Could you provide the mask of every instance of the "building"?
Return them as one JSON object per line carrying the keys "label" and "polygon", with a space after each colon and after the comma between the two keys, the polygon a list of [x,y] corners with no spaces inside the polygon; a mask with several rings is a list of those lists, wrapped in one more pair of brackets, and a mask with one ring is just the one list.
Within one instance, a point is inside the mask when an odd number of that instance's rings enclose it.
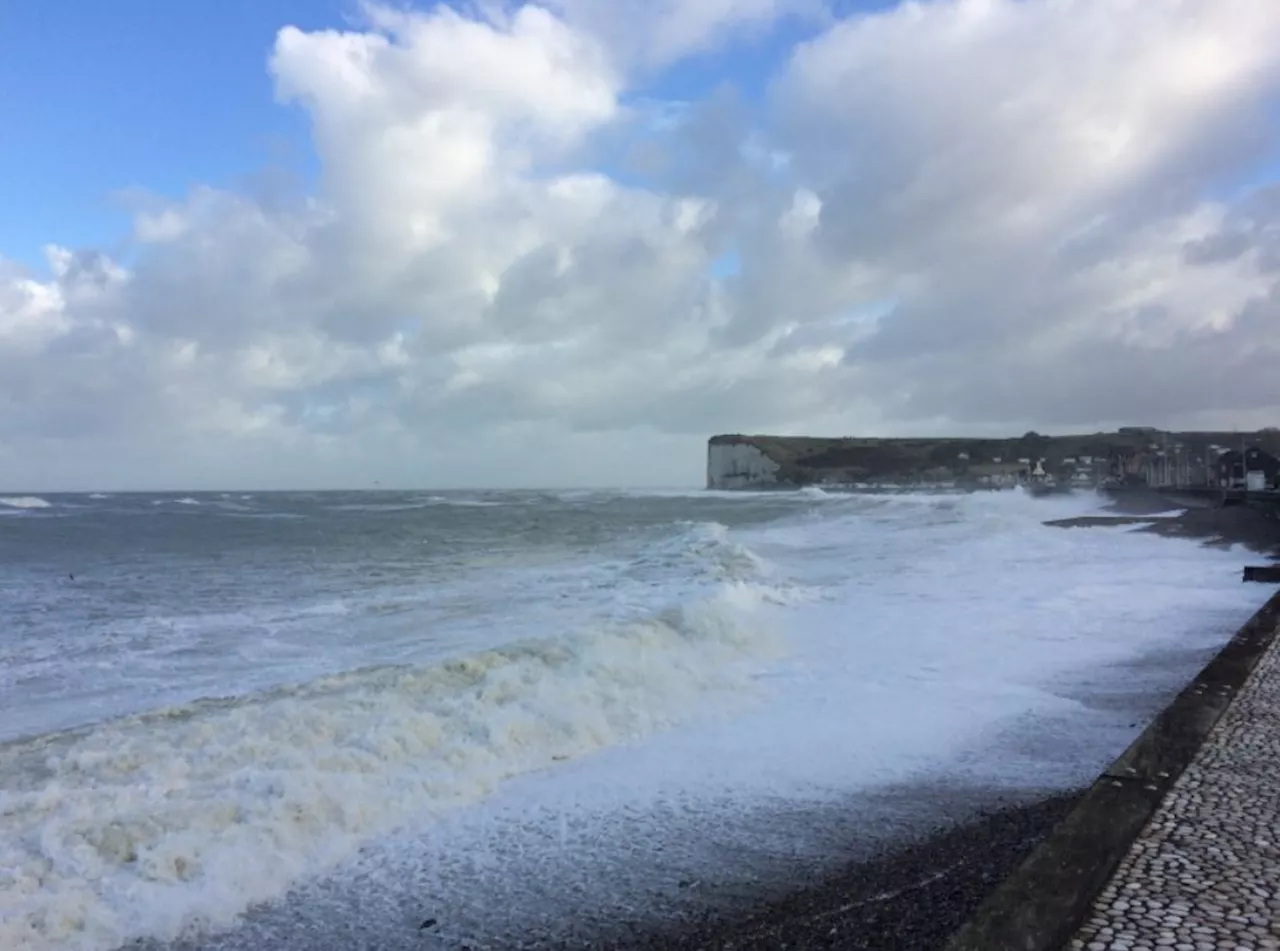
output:
{"label": "building", "polygon": [[1217,484],[1224,488],[1245,488],[1250,482],[1249,473],[1262,473],[1261,480],[1267,489],[1280,487],[1280,459],[1256,446],[1246,448],[1243,453],[1239,450],[1231,450],[1221,454],[1217,460]]}
{"label": "building", "polygon": [[1108,469],[1109,477],[1118,482],[1126,484],[1149,482],[1150,461],[1146,452],[1132,450],[1119,450],[1112,453],[1108,462]]}

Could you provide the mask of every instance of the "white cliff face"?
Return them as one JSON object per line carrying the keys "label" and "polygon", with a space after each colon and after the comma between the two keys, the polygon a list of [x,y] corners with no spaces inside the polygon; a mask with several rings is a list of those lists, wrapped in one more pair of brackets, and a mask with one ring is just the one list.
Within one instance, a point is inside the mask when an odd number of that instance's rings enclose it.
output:
{"label": "white cliff face", "polygon": [[729,444],[710,444],[708,448],[707,485],[708,489],[738,489],[759,486],[771,486],[776,484],[779,465],[753,445],[742,443]]}

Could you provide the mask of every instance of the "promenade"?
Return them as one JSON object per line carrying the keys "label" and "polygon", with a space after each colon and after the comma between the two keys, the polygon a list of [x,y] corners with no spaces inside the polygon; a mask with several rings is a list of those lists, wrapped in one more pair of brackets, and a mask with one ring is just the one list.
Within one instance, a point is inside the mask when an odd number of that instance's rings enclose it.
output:
{"label": "promenade", "polygon": [[1133,951],[1166,948],[1183,951],[1257,951],[1280,948],[1280,642],[1273,641],[1226,711],[1221,715],[1194,759],[1173,785],[1088,912],[1087,920],[1067,946],[1074,951]]}
{"label": "promenade", "polygon": [[946,951],[1280,951],[1280,635],[1280,596],[1277,592],[1097,780],[1056,828],[992,894],[946,945]]}

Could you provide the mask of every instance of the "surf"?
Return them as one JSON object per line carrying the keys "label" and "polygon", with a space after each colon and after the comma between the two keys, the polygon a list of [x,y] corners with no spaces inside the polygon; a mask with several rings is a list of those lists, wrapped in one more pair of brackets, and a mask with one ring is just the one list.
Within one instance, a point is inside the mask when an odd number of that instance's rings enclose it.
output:
{"label": "surf", "polygon": [[249,697],[210,699],[0,747],[0,877],[0,946],[28,951],[58,948],[108,949],[138,937],[174,938],[193,927],[224,927],[251,904],[280,897],[298,880],[331,869],[371,838],[429,822],[448,811],[482,799],[506,780],[741,706],[750,694],[755,673],[781,650],[768,588],[729,581],[706,596],[642,620],[471,653],[437,665],[359,670]]}

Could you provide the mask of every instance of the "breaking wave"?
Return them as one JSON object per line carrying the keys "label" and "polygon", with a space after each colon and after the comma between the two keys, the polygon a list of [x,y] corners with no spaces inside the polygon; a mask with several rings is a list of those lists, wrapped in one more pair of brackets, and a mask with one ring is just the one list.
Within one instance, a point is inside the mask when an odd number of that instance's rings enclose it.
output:
{"label": "breaking wave", "polygon": [[[280,897],[297,881],[332,868],[372,838],[426,822],[452,808],[484,798],[503,780],[661,731],[701,716],[740,708],[758,671],[778,653],[770,587],[733,580],[717,584],[701,597],[637,622],[606,624],[584,632],[478,652],[432,666],[365,669],[248,697],[205,701],[0,746],[0,946],[15,949],[110,949],[138,937],[172,938],[193,928],[226,926],[250,905]],[[714,547],[715,528],[699,530]]]}
{"label": "breaking wave", "polygon": [[[728,526],[714,521],[682,522],[683,530],[664,542],[646,547],[636,558],[633,567],[641,571],[656,567],[677,570],[690,579],[731,582],[742,582],[760,580],[776,580],[777,570],[775,566],[745,545],[732,539]],[[776,589],[771,592],[776,596],[781,591]]]}
{"label": "breaking wave", "polygon": [[511,502],[465,498],[455,498],[433,495],[423,498],[412,499],[407,501],[345,503],[328,506],[329,511],[377,513],[388,513],[417,510],[438,506],[476,508],[507,507]]}
{"label": "breaking wave", "polygon": [[375,513],[409,511],[426,508],[434,503],[426,501],[415,501],[417,502],[375,503],[356,503],[338,504],[327,507],[329,511]]}
{"label": "breaking wave", "polygon": [[0,506],[15,509],[29,510],[34,509],[43,509],[51,507],[51,503],[42,498],[34,496],[13,496],[11,497],[0,497]]}
{"label": "breaking wave", "polygon": [[833,497],[832,493],[817,486],[806,486],[799,490],[797,494],[805,498],[818,499],[827,499]]}

